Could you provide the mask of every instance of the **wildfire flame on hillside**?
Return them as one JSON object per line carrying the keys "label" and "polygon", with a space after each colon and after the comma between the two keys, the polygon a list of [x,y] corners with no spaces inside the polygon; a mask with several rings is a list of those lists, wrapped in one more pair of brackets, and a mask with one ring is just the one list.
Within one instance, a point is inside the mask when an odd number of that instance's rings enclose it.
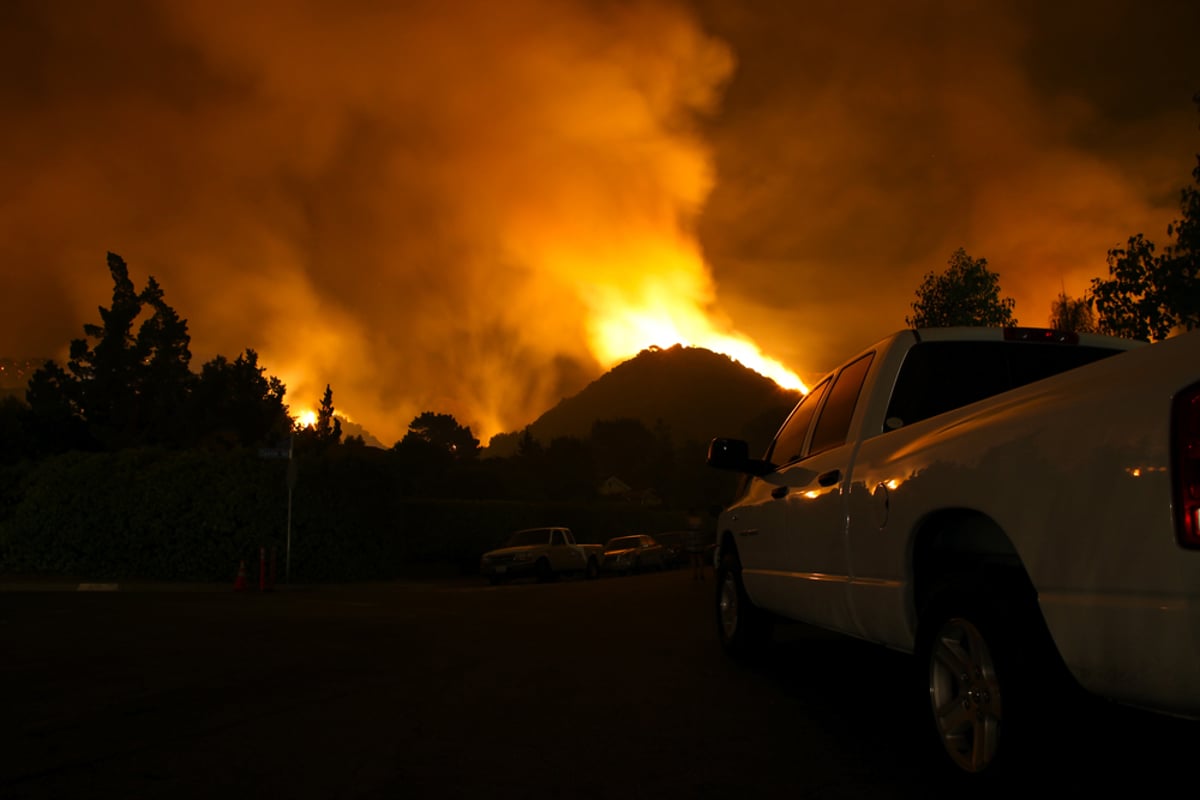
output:
{"label": "wildfire flame on hillside", "polygon": [[[807,388],[796,374],[777,361],[764,355],[760,347],[748,338],[721,330],[701,306],[651,282],[650,286],[640,285],[640,301],[630,299],[627,293],[618,290],[598,291],[591,305],[591,316],[588,322],[589,342],[599,363],[610,366],[633,356],[650,345],[667,348],[676,344],[703,348],[726,355],[744,366],[772,379],[782,387],[807,392]],[[676,272],[659,276],[671,279],[692,276],[706,279],[707,271],[697,262],[689,267],[679,267]]]}
{"label": "wildfire flame on hillside", "polygon": [[[1077,297],[1105,267],[1105,252],[1135,230],[1157,237],[1178,211],[1179,187],[1195,164],[1192,73],[1195,2],[1145,15],[1133,0],[1081,27],[1078,14],[1056,3],[978,4],[947,14],[946,3],[878,4],[868,23],[854,4],[769,3],[756,12],[733,0],[405,0],[146,0],[134,3],[7,3],[0,15],[0,60],[6,59],[0,174],[5,175],[0,252],[8,269],[0,299],[0,355],[43,354],[60,359],[111,292],[103,254],[119,252],[140,284],[152,274],[189,327],[194,366],[253,348],[266,372],[286,383],[286,404],[299,412],[319,405],[324,388],[382,443],[395,443],[422,412],[451,413],[480,439],[521,428],[642,348],[683,344],[719,351],[787,386],[800,386],[790,369],[837,363],[847,350],[902,323],[914,287],[961,245],[999,270],[1025,324],[1036,324],[1060,290]],[[1115,40],[1130,44],[1129,59],[1104,59]]]}
{"label": "wildfire flame on hillside", "polygon": [[[405,54],[390,72],[363,74],[361,93],[306,72],[298,78],[291,48],[246,47],[263,18],[254,11],[237,11],[233,24],[190,13],[189,27],[202,31],[210,49],[264,76],[259,84],[288,99],[303,84],[304,115],[364,103],[388,136],[357,182],[348,174],[333,182],[327,199],[361,209],[365,222],[317,203],[321,216],[338,220],[344,235],[369,230],[372,248],[347,251],[370,266],[342,282],[290,239],[272,237],[265,246],[291,289],[281,295],[274,280],[252,284],[272,288],[264,356],[287,385],[292,402],[308,404],[330,383],[339,409],[349,409],[387,442],[400,438],[408,421],[424,411],[453,414],[484,442],[497,433],[516,430],[609,368],[651,346],[693,345],[721,352],[789,388],[804,389],[800,379],[719,315],[715,286],[693,230],[713,184],[711,148],[697,132],[697,120],[715,109],[735,61],[726,44],[705,34],[685,7],[636,2],[597,17],[587,6],[527,0],[520,13],[495,13],[483,2],[464,15],[435,3],[415,5],[388,38],[329,19],[291,29],[295,53],[316,49],[329,68],[357,75],[366,50],[381,62]],[[333,156],[349,144],[336,130],[316,130],[310,145]],[[293,324],[305,320],[304,348],[297,349]],[[524,12],[539,16],[537,28],[522,24]],[[348,254],[330,250],[330,269]],[[338,49],[339,32],[356,45]]]}

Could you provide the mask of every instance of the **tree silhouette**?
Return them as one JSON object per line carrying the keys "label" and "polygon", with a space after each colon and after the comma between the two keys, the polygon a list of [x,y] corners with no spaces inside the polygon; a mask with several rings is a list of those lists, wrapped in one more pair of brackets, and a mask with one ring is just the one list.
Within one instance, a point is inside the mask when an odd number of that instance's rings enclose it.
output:
{"label": "tree silhouette", "polygon": [[912,317],[906,317],[906,323],[911,327],[983,326],[992,327],[1015,325],[1017,321],[1012,314],[1016,302],[1010,297],[1001,298],[998,274],[988,270],[986,259],[971,259],[962,247],[952,253],[947,269],[941,274],[929,272],[916,292],[917,298],[911,305],[914,313]]}
{"label": "tree silhouette", "polygon": [[56,362],[48,361],[32,375],[26,393],[31,429],[41,452],[58,453],[76,449],[92,449],[94,445],[82,411],[78,381],[70,376]]}
{"label": "tree silhouette", "polygon": [[472,434],[469,427],[460,425],[452,415],[425,411],[410,421],[408,432],[388,452],[399,490],[419,495],[448,497],[463,496],[463,491],[479,493],[474,487],[479,478],[479,442]]}
{"label": "tree silhouette", "polygon": [[139,326],[134,349],[139,361],[138,390],[142,417],[141,424],[149,441],[180,442],[188,436],[187,421],[180,412],[187,402],[196,377],[190,370],[190,339],[186,323],[164,299],[162,289],[152,275],[140,296],[141,302],[154,312]]}
{"label": "tree silhouette", "polygon": [[110,251],[106,262],[113,281],[112,305],[99,308],[100,324],[84,324],[84,337],[72,341],[66,370],[51,360],[33,374],[26,389],[26,429],[34,435],[40,453],[56,453],[74,449],[113,449],[150,444],[175,446],[234,447],[277,442],[287,437],[293,426],[284,403],[285,387],[275,376],[266,376],[254,350],[247,350],[232,362],[219,355],[203,366],[199,375],[192,372],[188,324],[166,300],[162,287],[152,275],[141,292],[136,292],[124,259]]}
{"label": "tree silhouette", "polygon": [[298,448],[308,451],[322,452],[340,443],[342,433],[340,420],[336,418],[331,386],[327,385],[318,409],[316,422],[313,426],[297,429],[295,433],[295,442]]}
{"label": "tree silhouette", "polygon": [[479,440],[474,437],[469,427],[460,425],[452,415],[435,413],[426,411],[417,416],[410,422],[408,431],[398,445],[425,443],[432,446],[434,450],[449,454],[455,460],[467,460],[476,458],[479,454]]}
{"label": "tree silhouette", "polygon": [[[1155,245],[1140,233],[1129,238],[1125,247],[1109,250],[1107,257],[1109,278],[1092,280],[1092,287],[1101,331],[1111,334],[1150,341],[1165,339],[1178,330],[1190,330],[1200,327],[1200,153],[1192,173],[1193,185],[1182,189],[1180,199],[1181,217],[1167,226],[1167,238],[1173,241],[1159,254],[1155,253]],[[1200,92],[1193,98],[1200,108]]]}
{"label": "tree silhouette", "polygon": [[335,410],[332,400],[333,395],[331,387],[328,383],[319,407],[315,429],[318,439],[334,445],[339,442],[341,437],[341,425],[335,414]]}
{"label": "tree silhouette", "polygon": [[517,448],[517,456],[521,458],[531,458],[535,459],[541,457],[544,452],[544,449],[541,444],[533,435],[528,425],[522,432],[519,437]]}
{"label": "tree silhouette", "polygon": [[[138,373],[141,366],[132,332],[134,322],[141,311],[142,303],[128,274],[127,266],[121,257],[110,252],[107,256],[107,265],[113,280],[112,304],[109,308],[99,307],[101,324],[84,324],[85,338],[71,340],[68,369],[75,379],[78,390],[77,395],[82,414],[93,434],[106,446],[115,447],[130,443],[137,420],[137,387],[140,382]],[[89,340],[95,340],[94,347]]]}
{"label": "tree silhouette", "polygon": [[[27,396],[33,417],[42,424],[55,420],[61,423],[73,419],[85,422],[90,438],[109,450],[142,443],[176,443],[182,435],[182,412],[193,378],[189,370],[190,355],[187,323],[164,301],[162,289],[152,276],[142,293],[136,291],[123,258],[111,252],[107,254],[107,265],[113,280],[112,304],[99,309],[101,324],[84,324],[85,338],[71,340],[67,372],[50,362],[33,376]],[[147,305],[152,311],[134,334],[134,326]],[[52,449],[65,445],[65,441],[49,441]],[[73,446],[81,443],[72,436]]]}
{"label": "tree silhouette", "polygon": [[196,440],[203,445],[220,447],[253,446],[286,440],[292,426],[284,400],[286,388],[276,376],[266,376],[264,367],[259,365],[257,352],[248,348],[232,362],[220,355],[203,365],[191,396],[189,416],[196,433]]}
{"label": "tree silhouette", "polygon": [[31,425],[31,419],[28,406],[16,397],[3,394],[0,398],[0,464],[10,464],[34,458],[38,455],[38,443]]}
{"label": "tree silhouette", "polygon": [[1051,304],[1051,311],[1049,319],[1050,327],[1056,330],[1067,331],[1077,333],[1096,333],[1098,330],[1091,298],[1073,298],[1061,291],[1058,296]]}

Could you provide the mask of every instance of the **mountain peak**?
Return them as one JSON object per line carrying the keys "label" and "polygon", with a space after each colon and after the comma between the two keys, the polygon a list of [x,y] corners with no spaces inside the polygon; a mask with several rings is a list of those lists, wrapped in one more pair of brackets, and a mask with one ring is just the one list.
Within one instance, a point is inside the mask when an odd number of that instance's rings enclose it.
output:
{"label": "mountain peak", "polygon": [[763,449],[790,409],[802,396],[798,391],[788,390],[727,356],[702,348],[677,345],[667,348],[652,347],[619,364],[572,397],[566,398],[529,425],[531,436],[544,443],[563,436],[587,439],[595,422],[627,418],[639,420],[649,428],[666,424],[676,445],[691,441],[706,443],[718,435],[747,439],[753,448]]}

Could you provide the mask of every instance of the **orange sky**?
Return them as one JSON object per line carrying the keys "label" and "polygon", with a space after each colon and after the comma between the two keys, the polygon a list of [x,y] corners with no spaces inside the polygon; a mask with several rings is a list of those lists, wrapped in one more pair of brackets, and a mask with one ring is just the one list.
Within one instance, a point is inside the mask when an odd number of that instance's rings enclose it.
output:
{"label": "orange sky", "polygon": [[1023,324],[1043,324],[1059,289],[1078,296],[1105,267],[1105,252],[1139,231],[1162,243],[1200,147],[1193,93],[1200,88],[1200,8],[1194,3],[881,3],[872,15],[846,3],[584,0],[279,2],[10,0],[0,6],[0,98],[6,111],[0,134],[0,356],[60,356],[110,296],[105,251],[122,254],[139,286],[152,274],[190,325],[195,363],[253,346],[270,372],[285,379],[292,408],[315,405],[328,382],[337,407],[389,445],[422,410],[454,414],[481,438],[521,427],[631,349],[666,343],[642,336],[733,337],[809,379],[902,324],[923,273],[942,269],[956,247],[989,261]]}

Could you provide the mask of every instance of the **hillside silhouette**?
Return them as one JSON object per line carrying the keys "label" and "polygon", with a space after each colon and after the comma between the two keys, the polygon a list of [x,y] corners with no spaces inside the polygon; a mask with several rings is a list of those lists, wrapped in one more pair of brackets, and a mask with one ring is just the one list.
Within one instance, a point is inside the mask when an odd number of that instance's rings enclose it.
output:
{"label": "hillside silhouette", "polygon": [[651,429],[664,423],[677,445],[688,441],[705,442],[719,436],[745,438],[753,450],[763,450],[801,394],[784,388],[726,356],[706,349],[676,345],[668,349],[651,348],[612,369],[572,397],[566,398],[528,426],[531,436],[544,443],[559,437],[588,438],[596,421],[635,418]]}

